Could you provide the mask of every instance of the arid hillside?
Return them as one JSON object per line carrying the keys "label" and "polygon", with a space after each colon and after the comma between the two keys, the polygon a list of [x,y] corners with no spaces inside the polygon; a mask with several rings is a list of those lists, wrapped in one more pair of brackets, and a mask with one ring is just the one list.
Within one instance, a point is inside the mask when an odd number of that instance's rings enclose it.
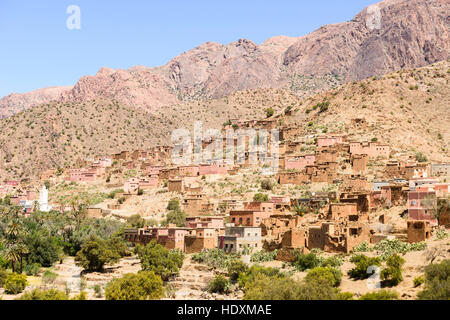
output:
{"label": "arid hillside", "polygon": [[[429,156],[429,160],[438,161],[450,161],[450,87],[449,83],[450,75],[450,61],[445,61],[427,67],[401,71],[376,78],[372,78],[358,82],[347,83],[339,88],[316,96],[307,100],[300,110],[292,117],[287,117],[283,120],[290,125],[303,127],[302,136],[324,132],[333,133],[347,133],[351,139],[358,141],[369,141],[373,139],[389,144],[394,152],[422,152]],[[358,125],[352,119],[361,119],[362,123]],[[326,111],[320,112],[321,104],[327,106],[321,109]]]}
{"label": "arid hillside", "polygon": [[0,99],[0,117],[5,117],[29,107],[54,100],[69,102],[80,102],[96,99],[113,99],[124,105],[151,111],[182,101],[222,98],[238,91],[266,88],[283,88],[292,90],[300,97],[307,97],[334,87],[346,81],[361,80],[375,75],[379,76],[399,69],[420,67],[450,58],[449,35],[449,2],[445,0],[385,0],[370,9],[366,8],[348,22],[324,26],[304,37],[289,37],[281,36],[270,38],[260,45],[244,38],[226,45],[212,42],[205,43],[176,57],[163,66],[154,68],[140,66],[125,70],[101,69],[96,75],[82,77],[71,89],[63,88],[58,94],[46,95],[39,90],[24,94],[14,94]]}
{"label": "arid hillside", "polygon": [[110,155],[123,150],[133,150],[149,148],[157,144],[170,144],[171,134],[174,129],[181,128],[192,129],[195,120],[203,121],[204,127],[221,129],[226,121],[237,118],[254,119],[265,118],[265,108],[271,107],[276,111],[281,111],[286,105],[299,106],[301,102],[297,96],[285,90],[262,90],[239,92],[222,99],[176,104],[151,114],[141,110],[121,105],[117,101],[105,100],[93,100],[85,102],[61,103],[56,102],[35,107],[19,113],[9,118],[0,120],[0,124],[3,129],[0,133],[0,180],[7,178],[25,178],[38,174],[45,169],[71,166],[79,159],[94,156]]}

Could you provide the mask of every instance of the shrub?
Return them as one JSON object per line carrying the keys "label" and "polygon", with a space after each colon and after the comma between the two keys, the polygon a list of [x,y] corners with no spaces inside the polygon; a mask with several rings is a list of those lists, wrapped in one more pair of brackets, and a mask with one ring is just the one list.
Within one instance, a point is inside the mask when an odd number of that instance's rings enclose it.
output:
{"label": "shrub", "polygon": [[274,182],[270,179],[264,179],[261,183],[261,188],[265,190],[269,190],[268,191],[272,190],[274,186]]}
{"label": "shrub", "polygon": [[287,276],[287,274],[279,271],[281,270],[276,268],[257,266],[259,265],[252,265],[245,273],[241,273],[238,278],[239,286],[245,290],[248,285],[252,283],[258,278],[262,276],[274,277],[279,278],[283,278]]}
{"label": "shrub", "polygon": [[227,294],[230,292],[230,287],[231,287],[230,283],[228,279],[221,275],[217,275],[208,285],[208,290],[210,293],[214,293]]}
{"label": "shrub", "polygon": [[182,267],[184,258],[184,254],[177,250],[168,250],[161,245],[155,242],[157,241],[153,241],[144,247],[145,246],[140,246],[136,247],[136,252],[138,256],[141,261],[141,267],[143,271],[151,271],[162,278],[165,281],[169,279],[172,275],[178,274],[180,268]]}
{"label": "shrub", "polygon": [[228,267],[228,275],[232,281],[236,281],[241,273],[243,273],[247,272],[248,268],[247,264],[246,264],[240,260],[236,260],[238,259],[231,261]]}
{"label": "shrub", "polygon": [[186,224],[186,214],[183,212],[179,210],[175,210],[168,213],[165,222],[163,223],[167,225],[170,224],[174,224],[178,227],[184,227]]}
{"label": "shrub", "polygon": [[416,160],[417,161],[421,163],[426,162],[428,161],[427,157],[421,152],[417,152],[415,156]]}
{"label": "shrub", "polygon": [[414,279],[413,282],[415,288],[420,286],[425,282],[425,278],[422,274],[422,276],[419,276]]}
{"label": "shrub", "polygon": [[302,271],[315,268],[320,266],[323,261],[323,259],[319,256],[311,252],[312,253],[305,254],[299,253],[301,254],[297,254],[296,259],[293,263],[293,265],[297,270]]}
{"label": "shrub", "polygon": [[333,287],[337,287],[340,285],[342,278],[342,272],[338,269],[330,267],[316,267],[316,268],[309,270],[305,278],[305,281],[310,282],[324,282]]}
{"label": "shrub", "polygon": [[425,268],[425,285],[423,291],[419,292],[418,297],[419,300],[450,300],[450,259],[446,259],[439,264],[431,264]]}
{"label": "shrub", "polygon": [[36,276],[39,274],[41,267],[41,265],[37,263],[32,263],[30,264],[26,264],[24,268],[24,272],[25,272],[27,276]]}
{"label": "shrub", "polygon": [[226,254],[223,250],[217,249],[210,249],[208,250],[204,250],[200,253],[194,254],[191,259],[195,262],[205,264],[216,269],[226,269],[230,265],[232,261],[238,260],[241,256],[238,254]]}
{"label": "shrub", "polygon": [[85,291],[81,291],[78,295],[76,295],[71,299],[69,300],[87,300],[88,295],[87,294]]}
{"label": "shrub", "polygon": [[38,289],[34,289],[33,291],[25,293],[18,298],[16,299],[19,300],[50,300],[54,301],[61,300],[68,300],[68,296],[65,292],[54,289],[44,290]]}
{"label": "shrub", "polygon": [[103,295],[102,288],[99,284],[96,284],[94,287],[95,296],[98,298],[102,298]]}
{"label": "shrub", "polygon": [[27,279],[26,275],[14,273],[7,275],[5,282],[4,287],[6,293],[9,294],[18,294],[22,292],[25,288],[27,284]]}
{"label": "shrub", "polygon": [[42,277],[42,282],[45,284],[50,284],[54,283],[58,276],[59,275],[48,270],[46,271],[45,271]]}
{"label": "shrub", "polygon": [[114,279],[106,285],[105,294],[106,300],[155,300],[160,299],[165,296],[164,291],[163,282],[160,276],[151,271],[147,271],[143,272],[140,272],[136,274],[126,274],[121,278]]}
{"label": "shrub", "polygon": [[398,299],[398,293],[394,291],[384,290],[379,290],[379,291],[368,293],[360,297],[359,300],[394,300]]}
{"label": "shrub", "polygon": [[111,249],[104,240],[99,239],[95,236],[91,236],[82,246],[81,250],[76,254],[75,260],[77,265],[82,267],[86,270],[91,271],[102,271],[105,264],[117,262],[121,258],[117,251]]}
{"label": "shrub", "polygon": [[142,215],[137,214],[130,216],[127,220],[128,224],[133,228],[140,229],[138,228],[143,228],[145,225],[145,219],[144,219],[140,216]]}
{"label": "shrub", "polygon": [[270,252],[263,250],[256,252],[251,256],[251,262],[266,262],[275,260],[278,251],[276,250]]}
{"label": "shrub", "polygon": [[382,270],[381,273],[381,280],[383,280],[385,284],[391,286],[395,286],[399,284],[403,279],[401,269],[402,266],[405,262],[405,260],[398,255],[396,254],[395,254],[390,256],[386,262],[387,267]]}
{"label": "shrub", "polygon": [[258,193],[254,195],[253,200],[256,202],[267,202],[269,199],[267,194],[259,193]]}
{"label": "shrub", "polygon": [[273,108],[271,107],[266,109],[265,108],[266,117],[269,118],[273,116],[275,112]]}
{"label": "shrub", "polygon": [[355,268],[351,269],[348,273],[351,278],[360,279],[366,279],[370,277],[373,273],[368,273],[368,270],[370,266],[379,266],[381,265],[381,261],[378,257],[372,258],[370,258],[364,255],[356,255],[351,258],[350,261],[351,262],[355,264]]}
{"label": "shrub", "polygon": [[172,211],[176,210],[180,210],[180,204],[178,199],[174,198],[170,200],[167,207],[167,210]]}
{"label": "shrub", "polygon": [[0,269],[0,287],[1,289],[4,285],[8,274],[7,271],[1,268]]}

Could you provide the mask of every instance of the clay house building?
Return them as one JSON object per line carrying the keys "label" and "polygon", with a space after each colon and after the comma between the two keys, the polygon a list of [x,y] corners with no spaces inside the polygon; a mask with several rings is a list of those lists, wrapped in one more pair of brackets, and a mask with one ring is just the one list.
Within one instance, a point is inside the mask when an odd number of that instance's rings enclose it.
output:
{"label": "clay house building", "polygon": [[438,224],[436,217],[437,204],[436,191],[410,191],[408,194],[408,215],[410,220],[420,220],[429,221],[433,226]]}
{"label": "clay house building", "polygon": [[225,235],[218,237],[218,242],[219,248],[223,250],[227,253],[233,253],[240,252],[246,249],[253,251],[260,251],[262,248],[261,228],[257,227],[227,227],[225,230]]}
{"label": "clay house building", "polygon": [[333,163],[337,162],[338,154],[338,153],[335,149],[327,147],[323,147],[318,149],[315,154],[315,162],[316,164],[329,163]]}
{"label": "clay house building", "polygon": [[129,169],[127,170],[132,170],[136,168],[136,164],[134,160],[129,160],[131,161],[126,161],[122,164],[124,168]]}
{"label": "clay house building", "polygon": [[261,225],[261,233],[264,240],[263,243],[263,247],[268,251],[272,251],[276,249],[280,249],[285,247],[290,248],[298,248],[302,246],[306,246],[305,239],[305,230],[298,229],[301,219],[299,216],[287,215],[272,215],[270,218],[264,219]]}
{"label": "clay house building", "polygon": [[129,151],[123,151],[119,153],[113,155],[113,159],[118,161],[121,160],[127,160],[130,156],[130,155]]}
{"label": "clay house building", "polygon": [[410,179],[409,182],[409,187],[411,191],[415,191],[416,189],[417,188],[424,185],[432,185],[439,184],[439,178],[433,177],[429,177],[431,178],[418,178]]}
{"label": "clay house building", "polygon": [[184,252],[185,246],[184,240],[185,236],[189,234],[190,230],[186,228],[179,228],[171,225],[164,228],[147,228],[149,227],[138,229],[128,229],[124,231],[125,240],[135,245],[139,244],[146,245],[154,240],[163,246],[167,249],[178,249]]}
{"label": "clay house building", "polygon": [[168,182],[168,192],[183,193],[184,191],[184,184],[182,179],[169,179]]}
{"label": "clay house building", "polygon": [[124,188],[123,186],[124,192],[124,193],[128,194],[132,194],[137,195],[138,193],[140,181],[140,179],[136,178],[129,178],[124,184]]}
{"label": "clay house building", "polygon": [[195,229],[202,228],[207,228],[220,229],[224,228],[224,217],[222,216],[194,216],[192,217],[186,217],[186,227],[189,228]]}
{"label": "clay house building", "polygon": [[214,164],[201,164],[199,167],[199,174],[197,174],[201,176],[206,175],[227,175],[228,165],[224,163],[218,163]]}
{"label": "clay house building", "polygon": [[217,210],[220,214],[229,214],[230,211],[235,210],[243,210],[243,202],[242,200],[234,199],[224,199],[220,201],[218,205]]}
{"label": "clay house building", "polygon": [[289,213],[291,209],[291,202],[290,197],[284,196],[272,196],[269,201],[275,205],[275,209],[274,212],[277,213]]}
{"label": "clay house building", "polygon": [[204,250],[213,249],[218,247],[218,241],[219,235],[215,229],[203,228],[198,228],[192,231],[184,237],[185,246],[184,250],[186,254],[199,253]]}
{"label": "clay house building", "polygon": [[259,227],[263,220],[270,217],[272,214],[272,212],[266,211],[259,211],[251,209],[246,209],[242,210],[230,211],[229,216],[230,222],[236,226],[244,226]]}
{"label": "clay house building", "polygon": [[200,216],[212,214],[214,211],[214,204],[210,202],[206,194],[200,193],[195,193],[193,194],[189,194],[183,199],[182,204],[183,211],[189,216]]}
{"label": "clay house building", "polygon": [[55,177],[56,171],[55,169],[50,169],[41,173],[40,178],[41,181],[44,181],[49,180],[54,177]]}
{"label": "clay house building", "polygon": [[92,182],[98,180],[104,173],[104,168],[76,168],[74,169],[70,169],[69,174],[69,176],[65,179],[74,182]]}
{"label": "clay house building", "polygon": [[431,175],[431,176],[435,177],[450,178],[450,164],[431,164],[431,169],[430,167]]}
{"label": "clay house building", "polygon": [[326,252],[343,253],[350,253],[355,246],[365,241],[370,242],[371,233],[368,224],[360,222],[346,221],[335,221],[331,222],[324,222],[320,225],[316,226],[310,226],[308,234],[308,250],[316,249],[320,249]]}
{"label": "clay house building", "polygon": [[164,168],[159,171],[159,178],[162,180],[175,179],[179,177],[179,172],[178,168]]}
{"label": "clay house building", "polygon": [[318,137],[317,141],[318,145],[319,148],[324,147],[333,146],[337,144],[341,144],[345,142],[346,140],[346,136],[342,135],[328,135],[326,136]]}
{"label": "clay house building", "polygon": [[139,188],[143,190],[157,188],[159,184],[159,177],[156,175],[148,175],[150,176],[140,178],[139,183]]}
{"label": "clay house building", "polygon": [[351,155],[360,155],[364,154],[368,155],[370,159],[383,158],[389,158],[390,150],[390,146],[386,145],[375,142],[349,142],[350,150]]}
{"label": "clay house building", "polygon": [[371,190],[371,188],[368,182],[366,177],[362,175],[344,175],[343,184],[343,189],[346,191],[366,191]]}
{"label": "clay house building", "polygon": [[352,169],[354,173],[364,173],[367,169],[368,157],[369,159],[368,155],[364,154],[362,155],[354,155],[351,157],[351,161]]}
{"label": "clay house building", "polygon": [[180,177],[195,177],[199,176],[199,166],[182,166],[178,167]]}
{"label": "clay house building", "polygon": [[371,192],[343,192],[340,194],[339,201],[341,203],[353,203],[357,204],[357,211],[360,213],[368,213],[373,207],[371,201]]}
{"label": "clay house building", "polygon": [[342,220],[357,221],[359,217],[358,214],[357,208],[357,204],[353,203],[331,203],[329,206],[329,210],[326,219],[329,220]]}
{"label": "clay house building", "polygon": [[144,173],[147,175],[156,175],[158,176],[161,170],[165,168],[163,166],[159,166],[149,165],[145,167],[145,169]]}
{"label": "clay house building", "polygon": [[280,172],[277,176],[277,182],[282,185],[286,185],[289,184],[301,186],[301,185],[306,184],[311,182],[311,176],[305,172],[291,171],[283,171],[285,172]]}
{"label": "clay house building", "polygon": [[306,156],[296,157],[290,158],[292,157],[290,157],[285,160],[284,167],[287,170],[296,170],[300,171],[304,169],[308,166],[314,165],[315,161],[315,155],[304,155]]}
{"label": "clay house building", "polygon": [[111,213],[110,212],[110,211],[102,209],[103,208],[93,207],[89,207],[87,210],[87,217],[92,218],[96,218],[96,219],[104,217]]}
{"label": "clay house building", "polygon": [[407,223],[407,230],[408,242],[411,243],[415,243],[425,241],[431,238],[432,231],[431,228],[430,222],[425,220],[409,220]]}

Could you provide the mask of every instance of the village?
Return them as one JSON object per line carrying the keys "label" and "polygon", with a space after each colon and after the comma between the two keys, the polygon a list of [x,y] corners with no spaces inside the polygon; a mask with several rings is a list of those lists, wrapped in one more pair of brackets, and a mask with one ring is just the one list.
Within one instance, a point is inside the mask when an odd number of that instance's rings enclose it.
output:
{"label": "village", "polygon": [[[237,165],[223,161],[197,165],[174,166],[171,162],[172,146],[159,146],[149,150],[124,151],[110,156],[80,160],[77,168],[47,170],[41,173],[40,184],[56,185],[60,183],[88,186],[92,189],[117,190],[113,198],[87,207],[88,217],[125,220],[135,213],[153,221],[153,225],[147,225],[142,228],[125,230],[125,239],[132,244],[147,244],[154,239],[168,249],[178,249],[188,254],[201,252],[206,249],[219,248],[229,253],[242,251],[277,250],[277,261],[292,261],[294,251],[300,249],[306,252],[316,249],[336,253],[350,253],[354,247],[364,242],[375,244],[387,238],[397,238],[410,243],[426,241],[440,228],[450,227],[448,207],[450,163],[431,163],[411,154],[393,154],[388,145],[375,141],[355,141],[342,134],[330,134],[311,137],[315,144],[313,152],[304,153],[305,142],[297,137],[295,127],[280,127],[278,171],[274,176],[259,176],[261,164],[250,164],[248,151],[243,164]],[[41,190],[13,181],[6,181],[0,188],[0,197],[8,196],[12,204],[22,207],[24,216],[38,209],[47,212],[52,209],[63,212],[71,209],[71,205],[58,202],[54,196],[49,204],[47,187]],[[185,225],[161,225],[165,217],[167,203],[174,198],[178,200],[186,216]],[[276,120],[256,121],[231,120],[229,127],[263,128],[269,130],[276,127]],[[217,190],[215,184],[242,190]],[[246,180],[257,183],[247,189],[243,187]],[[397,207],[401,210],[396,216],[392,214]],[[212,141],[203,141],[203,147],[208,146]]]}

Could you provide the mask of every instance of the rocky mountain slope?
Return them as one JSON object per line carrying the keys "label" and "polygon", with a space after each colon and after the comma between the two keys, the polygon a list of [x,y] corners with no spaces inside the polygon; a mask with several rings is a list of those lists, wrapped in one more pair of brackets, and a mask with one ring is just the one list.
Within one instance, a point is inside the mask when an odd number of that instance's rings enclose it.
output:
{"label": "rocky mountain slope", "polygon": [[[302,98],[335,87],[345,81],[359,80],[405,68],[421,67],[450,57],[450,5],[448,0],[386,0],[376,5],[377,10],[366,8],[349,22],[324,26],[304,37],[294,38],[281,36],[272,38],[259,45],[244,39],[225,45],[209,42],[201,45],[176,57],[164,66],[155,68],[135,67],[128,70],[115,70],[103,68],[94,76],[82,77],[73,88],[60,90],[51,95],[46,95],[40,90],[22,95],[14,94],[0,100],[0,117],[4,117],[26,108],[53,100],[82,102],[93,99],[114,99],[125,105],[153,111],[164,106],[183,101],[225,97],[237,91],[261,88],[289,88]],[[379,12],[379,27],[371,22],[378,17]]]}
{"label": "rocky mountain slope", "polygon": [[[228,119],[262,119],[266,117],[264,110],[270,106],[275,109],[279,124],[300,128],[299,138],[327,133],[347,133],[351,139],[368,140],[375,138],[390,145],[394,151],[415,153],[422,150],[432,161],[450,161],[450,116],[448,111],[450,103],[450,60],[421,68],[401,71],[383,76],[346,84],[302,101],[292,91],[281,89],[264,89],[241,91],[224,98],[180,103],[157,110],[152,113],[122,105],[116,101],[106,100],[92,100],[85,102],[58,103],[46,104],[32,108],[0,121],[2,129],[0,133],[0,181],[6,178],[23,178],[35,175],[46,169],[73,165],[78,158],[107,155],[124,150],[146,149],[158,144],[170,144],[171,131],[178,128],[192,129],[195,120],[203,121],[204,129],[211,128],[221,129]],[[283,116],[281,111],[289,107],[294,112],[294,116]],[[364,119],[366,125],[358,126],[351,121],[356,118]],[[318,103],[329,102],[328,109],[321,112]]]}

